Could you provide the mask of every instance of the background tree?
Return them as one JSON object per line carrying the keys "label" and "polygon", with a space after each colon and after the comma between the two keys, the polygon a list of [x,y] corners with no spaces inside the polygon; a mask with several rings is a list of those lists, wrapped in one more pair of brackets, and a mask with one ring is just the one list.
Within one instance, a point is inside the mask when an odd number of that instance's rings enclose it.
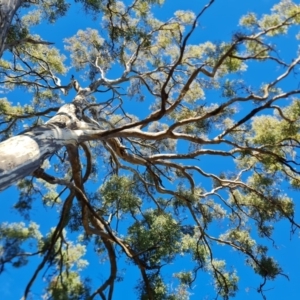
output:
{"label": "background tree", "polygon": [[[284,36],[295,37],[300,21],[300,5],[284,0],[273,7],[271,13],[261,16],[251,13],[241,17],[239,27],[230,40],[219,42],[197,40],[202,28],[196,25],[218,3],[212,0],[195,12],[178,10],[168,19],[159,20],[156,15],[164,1],[114,1],[86,0],[71,2],[60,0],[10,1],[1,3],[1,42],[0,81],[7,98],[0,99],[0,190],[16,183],[19,195],[14,207],[25,219],[25,223],[1,223],[0,273],[4,273],[8,265],[23,267],[32,258],[39,257],[39,264],[30,277],[24,291],[24,298],[28,298],[33,287],[43,271],[45,299],[112,299],[118,282],[122,279],[121,263],[125,258],[130,267],[139,269],[140,279],[136,284],[139,299],[188,299],[201,270],[208,273],[213,280],[216,294],[226,299],[237,294],[239,278],[238,270],[226,264],[218,248],[224,246],[242,254],[249,268],[263,279],[257,290],[264,297],[265,284],[279,275],[286,276],[277,262],[269,253],[274,244],[273,231],[277,222],[283,219],[288,221],[294,234],[300,226],[295,219],[295,203],[288,194],[290,188],[299,189],[298,152],[300,103],[297,96],[300,92],[296,79],[300,58],[299,53],[284,53],[275,47]],[[66,15],[75,7],[81,7],[89,17],[101,22],[101,27],[81,29],[73,36],[64,39],[65,49],[56,47],[43,30],[43,38],[36,34],[32,28],[47,21],[56,23],[58,17]],[[32,213],[37,201],[59,213],[57,225],[44,233],[33,220]],[[87,265],[84,254],[94,250],[95,256],[105,259],[103,274],[108,277],[100,283],[96,278],[84,278],[81,272]],[[274,71],[256,88],[246,72],[257,65]],[[20,96],[19,89],[31,96],[31,101],[16,104],[11,98]],[[170,268],[183,257],[190,262],[184,267]],[[171,286],[167,273],[172,274],[177,283]]]}

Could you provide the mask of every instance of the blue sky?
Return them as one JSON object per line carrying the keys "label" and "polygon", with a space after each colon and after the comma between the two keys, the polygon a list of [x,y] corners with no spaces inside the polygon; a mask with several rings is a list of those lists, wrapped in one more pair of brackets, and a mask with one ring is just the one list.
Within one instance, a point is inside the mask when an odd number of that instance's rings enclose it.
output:
{"label": "blue sky", "polygon": [[[250,11],[260,14],[264,12],[268,13],[271,6],[278,2],[273,0],[263,0],[259,1],[247,0],[216,0],[214,4],[200,20],[198,27],[191,41],[197,43],[208,41],[229,41],[232,34],[239,30],[238,23],[240,16]],[[286,274],[290,277],[290,281],[283,277],[279,277],[276,281],[268,283],[266,295],[271,300],[283,299],[296,300],[300,292],[300,280],[298,274],[300,267],[299,255],[300,251],[300,242],[297,234],[290,240],[290,226],[285,222],[281,222],[275,230],[274,239],[278,241],[278,249],[271,249],[271,251],[278,260]],[[63,39],[74,35],[80,29],[99,26],[99,19],[93,22],[82,14],[80,6],[76,5],[70,11],[66,18],[62,18],[56,23],[52,25],[46,25],[33,29],[42,36],[44,40],[54,42],[58,48],[62,47]],[[244,258],[232,250],[219,247],[216,251],[218,255],[226,260],[228,265],[237,264],[240,278],[240,290],[235,299],[241,300],[246,299],[256,300],[262,297],[255,291],[261,281],[259,277],[253,276],[253,271],[248,268],[244,267]],[[35,259],[27,267],[19,269],[8,268],[0,278],[0,294],[7,300],[20,299],[28,280],[39,261]],[[184,0],[166,0],[165,6],[161,9],[157,8],[154,11],[159,18],[166,19],[172,16],[172,12],[178,9],[188,9],[197,12],[205,5],[207,1]],[[117,283],[114,299],[137,299],[133,289],[138,272],[123,261],[120,268],[127,268],[123,282]],[[2,203],[0,214],[0,222],[9,222],[22,220],[11,208],[17,199],[15,188],[13,187],[0,194],[0,199]],[[43,208],[37,202],[31,218],[42,226],[40,230],[44,233],[57,223],[57,214],[49,208]],[[275,77],[277,70],[261,65],[254,65],[249,67],[249,71],[246,76],[257,88],[263,82]],[[199,277],[193,288],[191,299],[212,299],[214,295],[207,274],[199,272]],[[96,279],[94,283],[97,284],[106,278],[102,275],[107,266],[99,264],[97,257],[88,256],[84,257],[90,261],[90,266],[86,272],[91,277]],[[294,56],[298,46],[294,39],[294,32],[278,41],[282,55]],[[184,269],[189,263],[189,258],[183,258],[167,268],[174,270]],[[230,167],[226,162],[220,161],[219,165],[207,164],[206,169],[215,172],[217,167],[221,169]],[[26,99],[30,99],[30,95],[24,95],[19,93],[14,95],[13,101],[23,103]],[[38,282],[33,287],[33,299],[40,299],[41,287]],[[206,101],[217,102],[219,98],[215,93],[207,96]],[[133,113],[138,111],[134,103],[130,103],[128,107]],[[299,196],[297,192],[287,191],[297,201]],[[71,101],[74,92],[73,90],[65,101]],[[299,83],[289,82],[284,83],[292,87]],[[70,75],[76,72],[72,69],[65,79],[67,81]],[[175,280],[170,276],[170,288]],[[241,108],[241,114],[247,108]]]}

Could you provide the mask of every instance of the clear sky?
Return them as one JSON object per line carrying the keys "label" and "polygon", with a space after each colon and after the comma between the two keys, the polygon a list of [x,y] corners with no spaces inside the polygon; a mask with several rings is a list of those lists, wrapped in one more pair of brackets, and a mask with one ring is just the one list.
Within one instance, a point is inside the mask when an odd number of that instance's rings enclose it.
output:
{"label": "clear sky", "polygon": [[[239,30],[238,21],[241,15],[251,11],[259,14],[269,12],[269,8],[278,1],[270,0],[216,0],[214,4],[200,20],[199,25],[191,41],[197,43],[208,41],[229,41],[232,34]],[[300,249],[300,242],[297,234],[290,240],[290,226],[285,222],[281,222],[275,230],[274,239],[278,241],[278,249],[272,249],[271,251],[280,263],[284,271],[289,277],[290,281],[283,277],[279,277],[276,281],[267,284],[266,289],[270,290],[265,294],[270,300],[284,299],[295,300],[300,298],[300,281],[299,277],[300,263],[299,257]],[[62,48],[64,38],[74,35],[80,29],[99,26],[100,19],[92,21],[81,12],[81,6],[75,5],[70,11],[68,16],[60,19],[54,25],[44,25],[33,29],[42,36],[44,40],[55,42],[57,48]],[[235,299],[240,300],[248,299],[252,300],[261,299],[261,296],[255,291],[262,279],[254,276],[253,271],[245,267],[244,258],[232,250],[217,248],[218,255],[227,260],[228,265],[237,264],[240,278],[240,290]],[[28,280],[38,263],[36,258],[27,267],[16,269],[8,268],[5,273],[0,276],[0,298],[4,300],[20,299]],[[116,285],[114,299],[137,299],[132,287],[135,285],[135,280],[139,274],[137,270],[123,261],[120,269],[124,268],[124,280]],[[171,17],[173,12],[178,9],[188,9],[197,12],[207,3],[202,0],[167,0],[162,9],[157,8],[154,10],[158,17],[164,19]],[[13,187],[0,194],[1,207],[0,212],[0,222],[21,221],[20,217],[11,208],[18,198]],[[49,208],[45,208],[36,203],[32,215],[32,219],[41,225],[41,231],[45,233],[57,223],[57,214]],[[213,299],[214,295],[207,274],[201,272],[191,292],[191,299]],[[272,69],[258,66],[250,66],[250,72],[246,74],[252,84],[258,86],[263,82],[275,76],[277,71]],[[84,273],[94,279],[95,286],[106,278],[102,274],[105,270],[105,265],[101,265],[95,257],[88,256],[84,257],[90,261],[90,265]],[[293,56],[297,50],[298,46],[294,39],[294,32],[278,42],[283,55]],[[189,263],[189,259],[183,258],[167,268],[174,270],[185,269]],[[41,287],[38,280],[33,287],[33,299],[40,299]],[[13,101],[23,103],[31,96],[20,93],[14,95]],[[207,169],[228,168],[226,162],[221,165],[207,165]],[[299,196],[297,192],[287,191],[297,203]],[[214,99],[205,98],[207,101],[218,102],[217,95],[211,95]],[[73,90],[65,101],[70,101],[75,94]],[[137,111],[136,106],[132,103],[130,108],[132,112]],[[71,69],[66,78],[69,78],[70,74],[77,74]],[[170,287],[173,280],[170,276]],[[296,84],[293,82],[287,82],[286,84]],[[299,209],[296,213],[300,216]]]}

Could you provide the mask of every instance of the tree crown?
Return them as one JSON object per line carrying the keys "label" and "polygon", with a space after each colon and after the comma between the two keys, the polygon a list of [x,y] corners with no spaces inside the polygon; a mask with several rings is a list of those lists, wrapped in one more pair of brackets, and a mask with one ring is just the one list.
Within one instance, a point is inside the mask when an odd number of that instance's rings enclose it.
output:
{"label": "tree crown", "polygon": [[[288,37],[292,49],[299,35],[295,31],[300,22],[300,6],[289,0],[283,0],[274,6],[268,14],[247,13],[240,18],[239,25],[228,39],[221,41],[201,38],[202,20],[218,3],[212,0],[197,11],[177,9],[167,18],[158,18],[165,2],[161,0],[110,1],[100,0],[45,0],[22,2],[8,28],[3,47],[4,53],[0,61],[0,79],[5,97],[0,99],[0,157],[9,146],[34,143],[43,154],[37,160],[28,154],[26,161],[33,168],[28,175],[14,169],[17,163],[10,152],[5,154],[13,161],[0,168],[6,178],[18,172],[18,199],[14,207],[26,221],[16,223],[2,223],[0,227],[0,273],[10,264],[14,267],[24,267],[32,256],[40,256],[39,264],[25,288],[24,297],[28,297],[43,269],[51,270],[45,276],[44,297],[51,299],[112,299],[115,286],[123,278],[120,263],[125,257],[129,268],[137,267],[140,275],[136,290],[140,299],[188,299],[201,271],[211,275],[216,294],[226,299],[237,295],[239,280],[239,269],[228,265],[220,249],[234,250],[242,254],[247,264],[262,280],[257,289],[263,295],[267,282],[285,274],[271,253],[276,225],[281,220],[289,221],[293,233],[300,227],[294,217],[297,211],[290,189],[298,190],[300,186],[298,164],[300,102],[297,97],[300,92],[296,79],[300,60],[299,53],[282,46],[282,41]],[[80,28],[77,32],[61,41],[48,40],[44,31],[52,22],[58,26],[74,15],[78,7],[84,8],[79,20],[95,20],[94,27]],[[44,233],[34,221],[28,222],[35,206],[42,210],[43,206],[56,211],[57,224]],[[86,251],[102,260],[107,277],[97,288],[94,279],[83,276],[88,268]],[[187,268],[173,270],[171,264],[182,260],[187,263]],[[264,73],[264,81],[258,83],[252,69]],[[20,96],[20,89],[29,101],[16,102],[11,99]],[[172,285],[165,272],[173,275]],[[11,182],[0,185],[3,190]]]}

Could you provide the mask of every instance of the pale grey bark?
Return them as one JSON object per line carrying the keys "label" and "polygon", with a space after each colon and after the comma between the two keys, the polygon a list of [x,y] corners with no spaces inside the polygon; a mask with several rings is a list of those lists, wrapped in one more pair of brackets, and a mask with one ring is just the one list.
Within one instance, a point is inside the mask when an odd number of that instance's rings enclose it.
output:
{"label": "pale grey bark", "polygon": [[65,128],[60,128],[54,125],[49,125],[37,128],[27,133],[13,137],[1,143],[0,144],[0,190],[5,189],[17,181],[31,174],[40,167],[40,166],[45,159],[57,151],[63,146],[71,144],[77,143],[77,139],[72,130]]}
{"label": "pale grey bark", "polygon": [[7,35],[8,30],[13,18],[13,17],[24,1],[25,0],[0,0],[0,56],[1,58],[5,47],[5,43]]}
{"label": "pale grey bark", "polygon": [[63,146],[77,143],[77,135],[73,132],[72,128],[79,128],[82,122],[77,119],[76,114],[76,106],[73,104],[66,104],[60,108],[56,115],[45,124],[22,134],[9,138],[0,144],[0,190],[5,189],[17,181],[29,175],[39,167],[45,159],[57,151]]}

